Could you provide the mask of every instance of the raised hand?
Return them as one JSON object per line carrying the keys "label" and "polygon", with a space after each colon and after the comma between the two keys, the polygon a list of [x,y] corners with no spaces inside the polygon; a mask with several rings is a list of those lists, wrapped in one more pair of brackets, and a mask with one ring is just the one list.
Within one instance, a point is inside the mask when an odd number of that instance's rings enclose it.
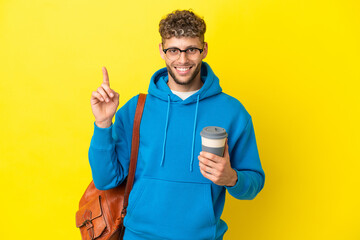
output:
{"label": "raised hand", "polygon": [[109,79],[107,70],[104,66],[102,69],[103,73],[103,81],[101,85],[97,90],[92,92],[91,99],[91,105],[93,114],[95,118],[96,124],[99,127],[105,128],[110,126],[112,122],[112,119],[116,112],[117,108],[119,104],[119,94],[110,88]]}

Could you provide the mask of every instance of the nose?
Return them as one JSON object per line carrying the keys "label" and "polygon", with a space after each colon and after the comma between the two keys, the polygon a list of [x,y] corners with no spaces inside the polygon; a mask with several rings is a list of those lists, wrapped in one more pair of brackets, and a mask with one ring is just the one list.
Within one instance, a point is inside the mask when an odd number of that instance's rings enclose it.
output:
{"label": "nose", "polygon": [[180,52],[180,55],[178,59],[179,62],[184,63],[182,62],[187,62],[188,58],[187,60],[186,52]]}

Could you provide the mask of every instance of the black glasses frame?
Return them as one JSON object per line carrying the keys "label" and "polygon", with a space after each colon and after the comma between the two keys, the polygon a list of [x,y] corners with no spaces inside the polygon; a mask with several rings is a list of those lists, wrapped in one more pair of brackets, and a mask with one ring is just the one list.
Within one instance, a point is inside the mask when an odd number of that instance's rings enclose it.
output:
{"label": "black glasses frame", "polygon": [[184,50],[178,49],[180,48],[172,47],[171,48],[163,49],[163,51],[166,55],[166,52],[170,49],[175,49],[180,51],[180,54],[183,52],[187,53],[185,52],[190,49],[195,49],[199,50],[200,54],[203,52],[204,48],[201,49],[193,47],[188,48]]}

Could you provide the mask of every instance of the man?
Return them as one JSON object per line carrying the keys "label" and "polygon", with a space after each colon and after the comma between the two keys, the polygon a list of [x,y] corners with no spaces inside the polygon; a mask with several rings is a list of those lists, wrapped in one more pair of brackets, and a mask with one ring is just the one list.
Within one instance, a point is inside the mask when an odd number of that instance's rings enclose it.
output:
{"label": "man", "polygon": [[[220,218],[224,206],[226,189],[236,199],[253,199],[264,186],[264,174],[259,157],[251,117],[240,102],[234,98],[222,92],[219,81],[208,64],[202,61],[208,53],[208,44],[204,42],[205,22],[191,11],[175,11],[160,21],[159,29],[162,39],[159,48],[161,57],[165,60],[166,66],[154,73],[151,79],[140,128],[140,146],[134,184],[129,197],[129,203],[124,221],[125,229],[124,239],[180,239],[185,240],[222,239],[228,225]],[[116,112],[119,102],[119,94],[110,88],[107,70],[103,68],[104,79],[100,87],[92,93],[91,102],[92,110],[95,117],[94,131],[89,150],[89,158],[95,186],[103,190],[112,188],[120,184],[128,174],[133,123],[138,96],[132,98]],[[206,126],[217,126],[226,129],[228,136],[223,157],[206,152],[201,152],[201,140],[200,131]],[[116,121],[112,124],[113,115]]]}

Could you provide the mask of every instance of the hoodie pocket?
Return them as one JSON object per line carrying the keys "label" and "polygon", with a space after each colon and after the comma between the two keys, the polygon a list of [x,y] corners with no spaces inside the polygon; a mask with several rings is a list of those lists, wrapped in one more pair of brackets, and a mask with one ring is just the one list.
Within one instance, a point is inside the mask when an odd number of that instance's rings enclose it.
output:
{"label": "hoodie pocket", "polygon": [[213,239],[214,237],[216,224],[212,202],[210,184],[199,183],[177,182],[154,179],[143,179],[139,180],[139,191],[135,192],[130,200],[126,218],[124,220],[124,225],[132,231],[143,234],[155,239],[160,239],[189,240],[194,239],[198,240]]}

